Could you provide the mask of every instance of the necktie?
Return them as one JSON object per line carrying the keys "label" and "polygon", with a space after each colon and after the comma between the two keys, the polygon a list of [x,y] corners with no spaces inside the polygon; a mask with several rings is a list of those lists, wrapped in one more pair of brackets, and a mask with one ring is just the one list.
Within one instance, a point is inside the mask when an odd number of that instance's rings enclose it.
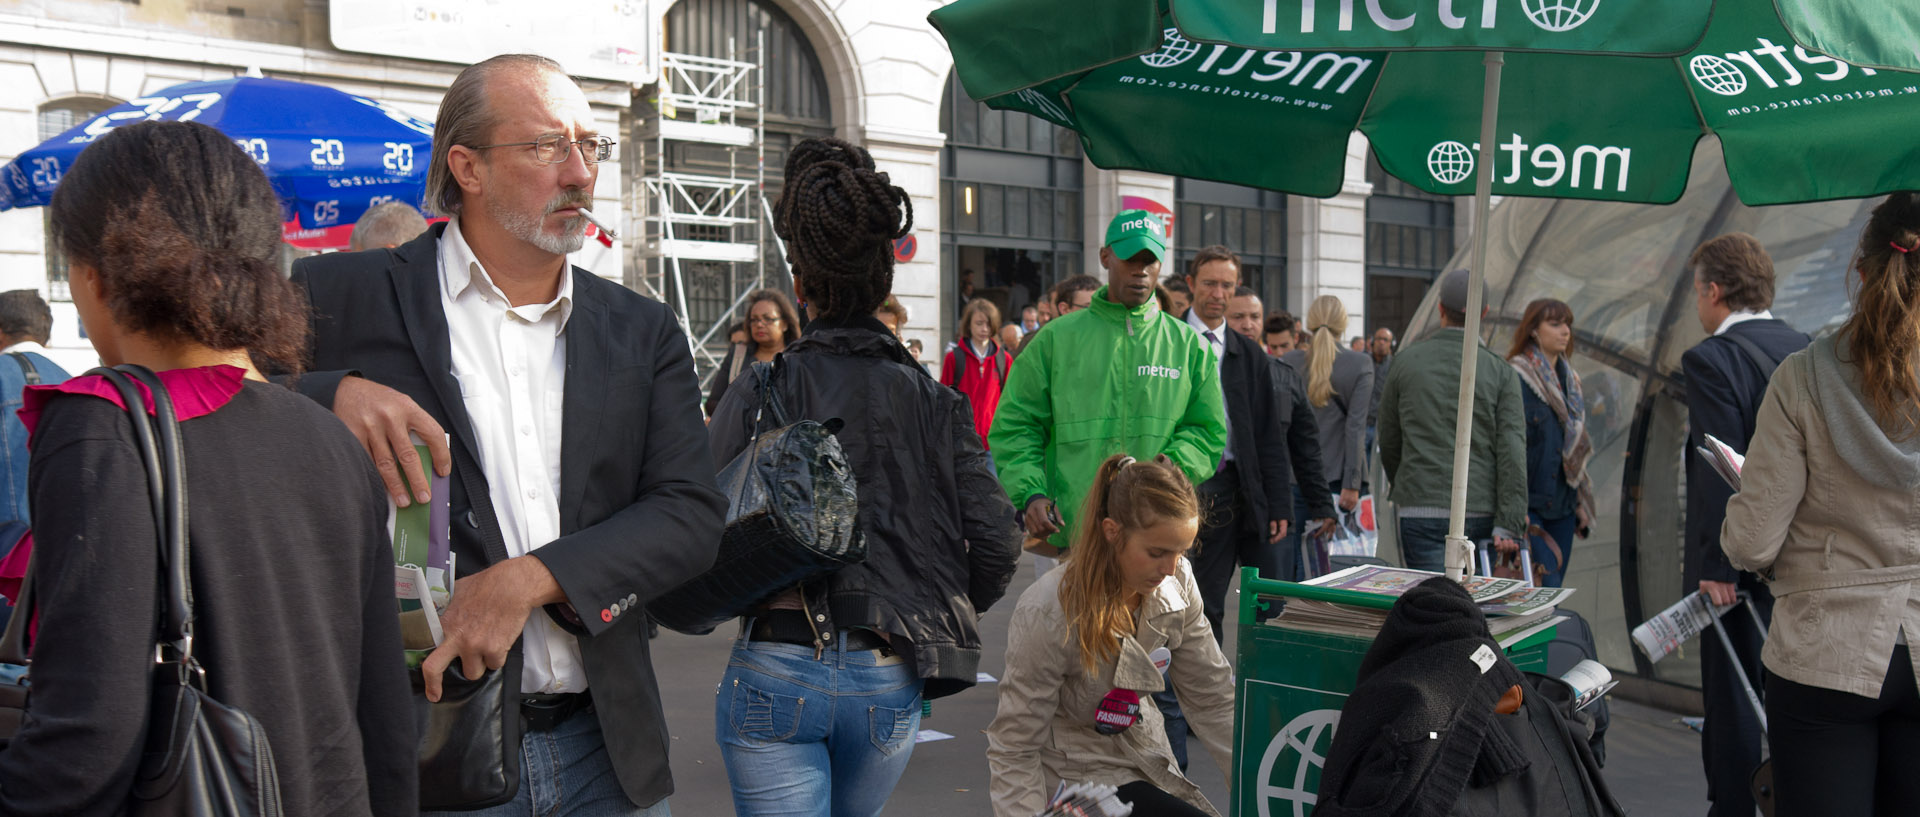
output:
{"label": "necktie", "polygon": [[1203,332],[1203,336],[1211,343],[1217,345],[1219,344],[1219,340],[1211,329]]}

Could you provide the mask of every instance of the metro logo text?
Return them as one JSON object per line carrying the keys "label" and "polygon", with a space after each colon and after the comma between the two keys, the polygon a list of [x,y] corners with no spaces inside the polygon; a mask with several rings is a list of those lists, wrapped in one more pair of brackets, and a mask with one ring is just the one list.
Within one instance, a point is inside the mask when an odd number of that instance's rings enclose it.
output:
{"label": "metro logo text", "polygon": [[1151,364],[1138,366],[1137,375],[1144,377],[1163,377],[1176,380],[1182,378],[1182,372],[1179,368]]}
{"label": "metro logo text", "polygon": [[[1569,151],[1553,144],[1529,145],[1519,133],[1513,133],[1508,141],[1494,145],[1496,152],[1505,156],[1496,156],[1494,171],[1497,182],[1508,185],[1520,184],[1523,179],[1534,187],[1551,188],[1565,181],[1569,187],[1578,188],[1585,184],[1595,191],[1604,190],[1610,177],[1616,192],[1625,192],[1628,186],[1632,149],[1623,147],[1580,145]],[[1480,148],[1476,141],[1471,147],[1452,141],[1439,143],[1429,154],[1429,172],[1443,184],[1458,184],[1471,177],[1472,159]]]}

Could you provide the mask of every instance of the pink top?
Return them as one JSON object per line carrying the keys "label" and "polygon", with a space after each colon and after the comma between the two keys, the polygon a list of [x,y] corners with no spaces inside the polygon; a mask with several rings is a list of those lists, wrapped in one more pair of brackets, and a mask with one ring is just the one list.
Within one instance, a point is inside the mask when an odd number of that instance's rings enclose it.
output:
{"label": "pink top", "polygon": [[[227,404],[243,387],[245,371],[234,366],[220,365],[207,367],[161,371],[156,374],[171,396],[177,419],[183,422],[210,414]],[[40,415],[46,403],[57,394],[87,395],[106,399],[123,409],[127,408],[119,390],[102,375],[82,375],[54,385],[27,386],[23,393],[23,406],[18,413],[29,434],[29,446]],[[31,554],[33,538],[30,531],[0,562],[0,594],[13,600],[19,591]],[[143,383],[135,380],[135,385],[145,397],[147,413],[152,414],[154,410],[151,393]]]}

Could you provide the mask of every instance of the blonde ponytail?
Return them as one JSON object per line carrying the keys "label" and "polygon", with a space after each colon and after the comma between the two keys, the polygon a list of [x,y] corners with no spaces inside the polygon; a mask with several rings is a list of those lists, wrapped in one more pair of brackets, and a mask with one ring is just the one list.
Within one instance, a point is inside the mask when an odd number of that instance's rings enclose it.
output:
{"label": "blonde ponytail", "polygon": [[1305,322],[1313,334],[1313,339],[1309,350],[1308,383],[1307,393],[1311,404],[1317,408],[1326,406],[1334,394],[1331,379],[1333,365],[1340,349],[1340,338],[1345,334],[1349,319],[1343,302],[1334,295],[1321,295],[1310,304]]}

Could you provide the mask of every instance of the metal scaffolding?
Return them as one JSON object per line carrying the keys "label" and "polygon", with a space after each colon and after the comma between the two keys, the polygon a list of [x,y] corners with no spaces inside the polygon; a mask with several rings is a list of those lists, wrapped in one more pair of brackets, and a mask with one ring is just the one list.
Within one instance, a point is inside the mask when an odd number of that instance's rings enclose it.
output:
{"label": "metal scaffolding", "polygon": [[[689,338],[704,387],[717,369],[726,339],[721,334],[740,310],[748,294],[767,283],[765,242],[772,237],[772,217],[765,193],[765,35],[761,34],[753,51],[756,62],[669,53],[662,54],[661,76],[651,109],[637,130],[637,142],[653,144],[639,163],[636,210],[641,227],[640,262],[629,286],[669,304]],[[725,153],[726,175],[684,172],[674,169],[674,157],[696,149],[709,158]],[[703,274],[707,293],[724,292],[730,305],[720,309],[689,309],[689,280]],[[752,150],[751,172],[743,164],[741,152]],[[753,117],[751,126],[740,123],[744,114]]]}

